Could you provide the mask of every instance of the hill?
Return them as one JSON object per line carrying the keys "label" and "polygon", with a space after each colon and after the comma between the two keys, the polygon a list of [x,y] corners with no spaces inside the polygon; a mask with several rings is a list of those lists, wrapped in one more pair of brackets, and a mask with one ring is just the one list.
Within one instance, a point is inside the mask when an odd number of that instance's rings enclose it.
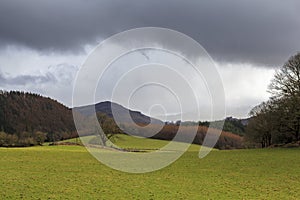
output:
{"label": "hill", "polygon": [[95,111],[98,113],[105,113],[108,117],[113,118],[113,113],[117,114],[118,118],[119,123],[129,123],[132,121],[136,123],[137,124],[142,124],[146,125],[150,123],[152,120],[152,123],[157,124],[162,124],[163,122],[159,120],[145,115],[138,111],[134,111],[126,108],[116,103],[105,101],[106,102],[101,102],[94,105],[91,105],[79,107],[75,107],[74,110],[86,116],[91,115]]}
{"label": "hill", "polygon": [[13,135],[15,135],[20,138],[25,137],[33,137],[32,133],[33,134],[38,131],[45,133],[47,141],[53,141],[76,136],[75,127],[73,122],[72,113],[71,109],[52,99],[35,94],[15,91],[7,92],[1,91],[0,96],[0,131]]}

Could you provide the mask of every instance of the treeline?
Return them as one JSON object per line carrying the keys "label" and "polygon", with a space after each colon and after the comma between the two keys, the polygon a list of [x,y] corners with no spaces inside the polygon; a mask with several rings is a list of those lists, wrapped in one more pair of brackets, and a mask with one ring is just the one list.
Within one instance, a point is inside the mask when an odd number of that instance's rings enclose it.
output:
{"label": "treeline", "polygon": [[27,132],[23,132],[20,134],[8,134],[4,132],[0,132],[0,146],[3,147],[25,147],[38,145],[42,145],[46,139],[46,133],[45,133],[38,131],[37,132],[31,133]]}
{"label": "treeline", "polygon": [[71,109],[68,108],[54,100],[35,94],[16,91],[0,91],[0,130],[2,138],[0,146],[28,146],[38,144],[41,142],[39,137],[36,136],[41,134],[45,135],[44,141],[48,141],[50,142],[75,137],[77,136],[76,130],[73,121]]}
{"label": "treeline", "polygon": [[250,113],[252,117],[248,124],[246,137],[245,137],[249,144],[247,145],[254,147],[260,146],[261,147],[278,146],[292,143],[297,144],[300,139],[300,52],[290,58],[276,73],[269,87],[269,91],[272,95],[270,99],[253,108]]}
{"label": "treeline", "polygon": [[[223,149],[234,149],[243,148],[243,141],[242,137],[232,133],[224,131],[222,131],[220,136],[217,142],[214,147],[214,148]],[[175,139],[175,141],[184,142],[190,138],[189,136],[192,132],[196,130],[196,135],[194,139],[193,140],[193,144],[197,144],[202,145],[208,131],[208,127],[204,126],[181,126],[180,128],[183,134],[183,136],[179,138]],[[173,140],[176,135],[179,128],[179,126],[175,124],[168,124],[163,127],[161,131],[160,131],[155,135],[150,138],[165,140]],[[210,134],[218,134],[219,130],[211,128],[210,129]]]}
{"label": "treeline", "polygon": [[[128,134],[143,137],[170,141],[173,140],[181,142],[187,142],[192,141],[192,143],[202,145],[208,130],[208,127],[202,126],[197,125],[199,124],[183,123],[185,122],[180,123],[150,124],[152,125],[123,123],[118,126],[113,119],[102,113],[98,113],[97,116],[103,132],[99,132],[95,134],[100,136],[93,140],[91,144],[105,145],[107,141],[111,138],[116,134]],[[213,147],[220,149],[232,149],[243,148],[243,139],[241,136],[228,132],[222,131],[222,132],[215,146]],[[210,129],[210,134],[217,134],[218,130],[214,129]],[[178,132],[180,128],[181,135],[180,137],[176,136]],[[192,135],[195,131],[196,136]]]}
{"label": "treeline", "polygon": [[[228,132],[230,132],[236,134],[240,136],[244,136],[245,135],[246,127],[248,123],[248,119],[237,119],[232,117],[228,117],[224,120],[223,131]],[[199,125],[200,126],[202,126],[209,127],[210,123],[211,122],[206,121],[202,122],[200,120]],[[216,122],[218,122],[217,120]]]}

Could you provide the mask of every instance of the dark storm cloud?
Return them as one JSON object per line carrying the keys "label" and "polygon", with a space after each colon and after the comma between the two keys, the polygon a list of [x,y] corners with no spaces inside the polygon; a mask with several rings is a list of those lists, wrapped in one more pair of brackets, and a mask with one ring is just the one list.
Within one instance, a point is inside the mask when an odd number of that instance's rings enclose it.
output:
{"label": "dark storm cloud", "polygon": [[246,62],[270,65],[280,65],[291,55],[300,49],[300,14],[299,10],[300,4],[298,0],[206,0],[202,1],[194,0],[183,1],[179,0],[150,1],[142,0],[103,0],[99,1],[93,0],[53,0],[49,1],[31,0],[3,0],[0,4],[0,44],[4,45],[13,44],[19,44],[43,51],[62,51],[80,52],[84,44],[92,44],[113,34],[132,28],[147,26],[156,26],[174,29],[190,36],[202,44],[214,59],[229,62]]}

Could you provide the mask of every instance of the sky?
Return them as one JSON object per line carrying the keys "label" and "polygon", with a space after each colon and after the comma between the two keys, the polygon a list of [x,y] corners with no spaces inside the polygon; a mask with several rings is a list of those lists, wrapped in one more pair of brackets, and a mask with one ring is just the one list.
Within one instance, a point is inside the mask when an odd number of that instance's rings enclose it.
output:
{"label": "sky", "polygon": [[[0,5],[0,89],[9,90],[21,90],[35,92],[55,99],[72,108],[72,95],[75,78],[90,53],[97,45],[110,36],[130,29],[144,27],[159,27],[171,29],[185,34],[201,44],[214,61],[222,78],[225,95],[226,109],[226,115],[240,118],[247,117],[251,108],[259,103],[268,99],[270,95],[266,91],[276,69],[284,64],[290,56],[299,51],[300,43],[299,37],[300,33],[300,0],[288,0],[284,1],[276,0],[189,0],[185,1],[175,0],[154,1],[138,0],[53,0],[49,1],[31,0],[1,0]],[[142,93],[136,96],[136,101],[128,107],[160,118],[163,109],[151,110],[149,100],[155,91],[148,91],[147,95]],[[129,58],[119,61],[111,71],[110,77],[116,77],[118,67],[129,64]],[[158,104],[159,99],[164,106],[171,97],[165,96],[165,98],[157,98],[152,103]],[[206,99],[200,102],[204,113],[201,119],[208,119],[209,115],[205,113]],[[178,113],[178,108],[170,106],[165,113],[169,115]],[[130,88],[134,81],[127,81],[122,85],[126,88]],[[107,80],[108,87],[102,88],[99,94],[104,90],[108,90],[113,83],[108,81],[114,78]],[[95,101],[105,100],[105,95],[99,95]],[[118,103],[128,105],[124,99],[118,98]],[[131,80],[142,77],[137,73]],[[150,53],[153,59],[157,59],[158,55]],[[163,75],[169,77],[167,72]],[[162,41],[158,36],[158,41]]]}

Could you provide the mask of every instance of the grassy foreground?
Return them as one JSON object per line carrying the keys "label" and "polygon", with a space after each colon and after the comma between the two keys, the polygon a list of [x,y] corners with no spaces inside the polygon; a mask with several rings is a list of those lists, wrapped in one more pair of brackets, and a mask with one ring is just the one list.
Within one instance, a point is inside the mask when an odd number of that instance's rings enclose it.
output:
{"label": "grassy foreground", "polygon": [[[299,155],[300,149],[282,149],[213,151],[203,159],[198,158],[198,147],[194,146],[173,164],[159,171],[143,174],[128,174],[111,169],[100,163],[87,152],[84,147],[76,146],[45,146],[41,147],[21,148],[8,149],[0,147],[0,199],[298,199],[300,194],[300,159]],[[140,143],[136,143],[134,139],[129,141],[126,137],[115,142],[121,146],[133,148],[139,148]],[[153,148],[158,146],[156,141],[147,140],[143,143]]]}

